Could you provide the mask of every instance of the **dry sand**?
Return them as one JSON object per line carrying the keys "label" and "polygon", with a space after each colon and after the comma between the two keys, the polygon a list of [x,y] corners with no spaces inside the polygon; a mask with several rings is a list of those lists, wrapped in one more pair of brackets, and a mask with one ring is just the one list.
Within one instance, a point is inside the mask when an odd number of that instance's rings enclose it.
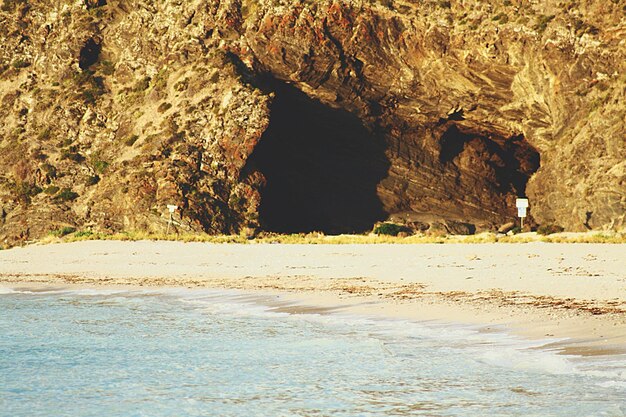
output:
{"label": "dry sand", "polygon": [[262,294],[266,302],[283,311],[321,311],[338,310],[370,315],[485,325],[485,329],[496,326],[505,326],[515,332],[532,338],[554,338],[554,348],[565,353],[584,354],[609,354],[626,352],[626,246],[605,244],[557,244],[539,243],[517,244],[325,245],[220,244],[165,242],[127,242],[92,241],[65,244],[43,245],[0,251],[0,287],[68,286],[197,287],[235,289]]}

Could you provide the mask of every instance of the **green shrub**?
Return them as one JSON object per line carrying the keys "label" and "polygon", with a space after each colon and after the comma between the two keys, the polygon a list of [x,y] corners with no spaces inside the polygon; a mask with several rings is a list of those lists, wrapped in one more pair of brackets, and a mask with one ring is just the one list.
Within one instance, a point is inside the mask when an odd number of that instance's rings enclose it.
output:
{"label": "green shrub", "polygon": [[35,185],[24,182],[19,182],[14,185],[14,192],[19,201],[24,203],[29,204],[31,200],[31,198],[37,195],[43,191],[41,188]]}
{"label": "green shrub", "polygon": [[73,161],[77,163],[81,163],[85,161],[85,157],[81,155],[81,154],[74,150],[76,148],[74,147],[69,148],[71,149],[64,150],[62,151],[61,156],[62,159],[67,159]]}
{"label": "green shrub", "polygon": [[22,59],[18,59],[11,64],[14,68],[19,69],[28,67],[32,64],[31,63],[27,61]]}
{"label": "green shrub", "polygon": [[150,85],[151,79],[150,77],[146,77],[136,83],[132,88],[132,91],[138,93],[138,92],[142,92],[148,89]]}
{"label": "green shrub", "polygon": [[100,181],[100,177],[97,175],[93,175],[95,176],[89,176],[86,181],[85,184],[87,186],[91,186],[95,185]]}
{"label": "green shrub", "polygon": [[492,18],[493,21],[497,21],[502,24],[504,24],[508,22],[509,20],[509,18],[507,14],[503,12],[497,15]]}
{"label": "green shrub", "polygon": [[28,4],[28,0],[4,0],[0,9],[1,10],[6,12],[10,12],[14,11],[17,7],[21,5]]}
{"label": "green shrub", "polygon": [[43,161],[44,161],[49,158],[48,157],[41,149],[34,149],[32,152],[32,157],[34,160]]}
{"label": "green shrub", "polygon": [[104,173],[107,169],[109,167],[109,163],[105,161],[101,160],[95,160],[92,162],[92,166],[94,170],[97,174],[104,174]]}
{"label": "green shrub", "polygon": [[161,113],[162,113],[168,110],[172,107],[172,104],[165,102],[158,107],[158,112]]}
{"label": "green shrub", "polygon": [[154,80],[152,80],[154,90],[162,90],[166,88],[168,80],[168,76],[167,71],[166,69],[162,69],[154,78]]}
{"label": "green shrub", "polygon": [[392,223],[383,223],[374,228],[373,234],[380,235],[396,236],[402,232],[410,232],[410,229],[405,226],[399,225]]}
{"label": "green shrub", "polygon": [[47,127],[43,129],[38,133],[37,138],[40,141],[47,141],[51,136],[51,128],[49,127]]}
{"label": "green shrub", "polygon": [[556,233],[560,233],[564,231],[564,228],[558,225],[550,224],[548,225],[544,225],[540,226],[537,230],[538,235],[548,235]]}
{"label": "green shrub", "polygon": [[103,60],[100,65],[100,69],[102,73],[103,74],[108,76],[113,74],[115,71],[115,64],[110,61],[107,60]]}
{"label": "green shrub", "polygon": [[545,31],[548,25],[555,17],[554,15],[541,15],[537,17],[536,26],[535,24],[534,28],[537,32],[542,33]]}
{"label": "green shrub", "polygon": [[74,140],[71,138],[66,138],[58,143],[57,146],[57,147],[61,148],[63,147],[67,147],[71,146]]}
{"label": "green shrub", "polygon": [[58,201],[64,201],[62,202],[72,201],[79,197],[80,196],[69,188],[63,188],[57,195],[55,198]]}
{"label": "green shrub", "polygon": [[93,90],[89,89],[83,91],[82,94],[84,101],[87,104],[95,104],[97,100],[98,94]]}
{"label": "green shrub", "polygon": [[51,235],[58,237],[63,237],[72,233],[76,232],[76,228],[67,226],[50,232]]}
{"label": "green shrub", "polygon": [[93,232],[89,230],[82,230],[84,231],[79,231],[74,234],[74,237],[79,238],[84,237],[88,237],[93,235]]}
{"label": "green shrub", "polygon": [[57,177],[57,168],[52,165],[48,163],[44,163],[41,167],[42,170],[46,173],[48,177],[52,179],[56,179]]}
{"label": "green shrub", "polygon": [[94,75],[93,71],[89,70],[85,70],[83,71],[73,72],[71,73],[71,77],[66,80],[71,81],[72,81],[77,85],[82,85],[91,81],[92,76]]}
{"label": "green shrub", "polygon": [[600,30],[595,26],[587,23],[579,19],[575,19],[573,25],[574,30],[575,28],[575,33],[579,36],[581,36],[585,34],[595,35],[599,34]]}
{"label": "green shrub", "polygon": [[94,72],[89,70],[84,71],[72,74],[72,78],[75,84],[80,87],[78,90],[77,99],[83,98],[82,99],[86,104],[95,104],[98,98],[103,95],[106,91],[103,78],[98,76],[94,76]]}
{"label": "green shrub", "polygon": [[139,136],[137,135],[132,135],[130,136],[124,140],[124,144],[128,146],[133,146],[135,142],[139,139]]}
{"label": "green shrub", "polygon": [[175,84],[174,85],[174,89],[179,92],[181,92],[185,91],[188,87],[188,79],[187,79],[180,81]]}
{"label": "green shrub", "polygon": [[43,192],[48,195],[53,195],[59,192],[60,188],[56,186],[50,186],[45,189],[44,190]]}

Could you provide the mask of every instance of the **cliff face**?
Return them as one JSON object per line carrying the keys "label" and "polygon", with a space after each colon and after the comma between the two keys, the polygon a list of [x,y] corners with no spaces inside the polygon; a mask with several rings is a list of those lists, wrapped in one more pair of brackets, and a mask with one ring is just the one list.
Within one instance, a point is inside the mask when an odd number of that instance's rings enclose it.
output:
{"label": "cliff face", "polygon": [[515,196],[529,196],[534,223],[556,223],[569,229],[624,228],[626,212],[626,5],[622,0],[573,2],[504,0],[491,4],[475,1],[332,1],[228,0],[162,1],[90,0],[78,1],[0,0],[0,237],[15,240],[37,237],[65,225],[98,230],[144,229],[158,231],[166,226],[168,203],[182,207],[175,217],[181,229],[233,233],[246,227],[288,232],[314,230],[337,232],[368,230],[374,222],[391,216],[421,229],[438,222],[455,232],[485,229],[515,218]]}

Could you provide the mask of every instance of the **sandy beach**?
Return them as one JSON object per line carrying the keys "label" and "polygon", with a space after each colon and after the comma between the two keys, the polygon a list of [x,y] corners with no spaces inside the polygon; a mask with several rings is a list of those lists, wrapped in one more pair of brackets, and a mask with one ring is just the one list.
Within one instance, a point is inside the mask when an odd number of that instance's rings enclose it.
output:
{"label": "sandy beach", "polygon": [[37,245],[0,251],[0,286],[14,288],[123,286],[128,287],[170,287],[234,289],[253,294],[258,300],[282,311],[303,312],[344,311],[367,315],[483,325],[485,330],[506,328],[525,337],[553,339],[552,348],[565,353],[589,355],[626,353],[626,253],[623,245],[534,243],[522,244],[325,245],[219,244],[141,241],[137,242],[89,241],[64,244]]}

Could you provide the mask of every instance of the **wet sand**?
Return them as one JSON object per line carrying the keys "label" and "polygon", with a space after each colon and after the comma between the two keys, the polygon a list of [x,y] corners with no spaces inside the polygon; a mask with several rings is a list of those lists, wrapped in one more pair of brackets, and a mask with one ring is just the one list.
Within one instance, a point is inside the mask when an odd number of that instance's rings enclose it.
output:
{"label": "wet sand", "polygon": [[594,355],[626,352],[626,249],[625,245],[535,243],[517,244],[324,245],[220,244],[167,242],[127,242],[93,241],[63,244],[39,245],[0,251],[0,286],[13,287],[81,286],[168,287],[235,289],[255,294],[260,300],[282,311],[305,312],[342,311],[368,315],[483,325],[485,331],[506,328],[527,337],[552,339],[550,347],[568,354]]}

